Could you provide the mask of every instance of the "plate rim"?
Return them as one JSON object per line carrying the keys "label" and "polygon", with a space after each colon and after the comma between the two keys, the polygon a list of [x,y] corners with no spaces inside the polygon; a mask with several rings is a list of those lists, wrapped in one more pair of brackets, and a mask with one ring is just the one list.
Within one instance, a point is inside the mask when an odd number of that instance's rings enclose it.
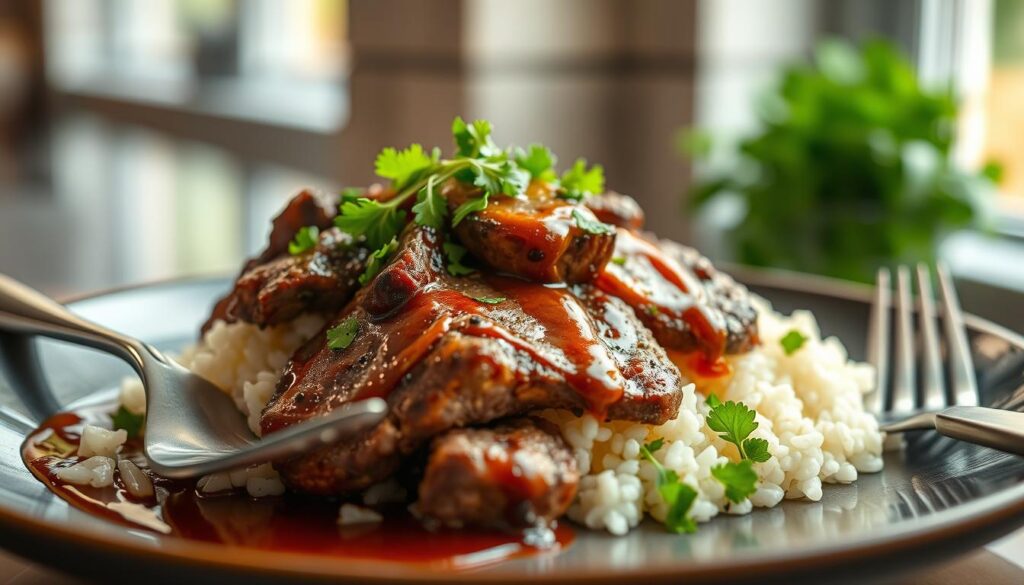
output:
{"label": "plate rim", "polygon": [[[950,544],[956,536],[988,530],[993,538],[1008,532],[1024,521],[1024,482],[889,530],[879,536],[874,534],[788,551],[755,552],[739,558],[689,562],[672,567],[575,568],[565,573],[530,573],[530,580],[548,583],[582,583],[619,582],[627,578],[650,580],[715,578],[755,570],[765,578],[832,567],[849,566],[861,560],[890,559],[942,543]],[[175,564],[180,567],[203,568],[279,577],[325,578],[383,582],[427,583],[432,582],[522,582],[519,575],[507,573],[482,573],[472,570],[461,571],[424,565],[391,564],[381,560],[345,559],[291,552],[255,550],[172,538],[160,538],[156,544],[129,537],[94,534],[84,536],[71,526],[43,521],[0,504],[0,524],[10,530],[4,539],[12,553],[24,554],[15,547],[9,547],[19,531],[49,540],[56,539],[83,550],[89,549],[115,555],[133,555],[136,560]],[[774,269],[727,266],[722,270],[748,286],[769,286],[790,291],[824,295],[859,302],[870,302],[872,286]],[[70,304],[147,289],[179,287],[229,278],[225,274],[182,277],[116,287],[64,298]],[[1000,337],[1024,350],[1024,336],[988,320],[965,313],[965,322],[970,328]],[[228,547],[231,555],[223,554]]]}

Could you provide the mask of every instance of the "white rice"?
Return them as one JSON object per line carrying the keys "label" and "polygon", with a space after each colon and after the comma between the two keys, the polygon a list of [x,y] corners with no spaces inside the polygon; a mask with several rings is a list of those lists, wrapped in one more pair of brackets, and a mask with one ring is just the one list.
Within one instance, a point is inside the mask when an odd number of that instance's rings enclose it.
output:
{"label": "white rice", "polygon": [[58,469],[55,474],[57,478],[64,482],[77,485],[88,485],[99,488],[113,485],[113,476],[115,465],[114,460],[105,456],[94,456],[67,467]]}
{"label": "white rice", "polygon": [[110,458],[115,458],[121,447],[127,440],[128,436],[126,430],[112,430],[86,424],[82,432],[78,450],[78,455],[85,458],[96,456],[102,456]]}
{"label": "white rice", "polygon": [[[576,416],[563,410],[543,413],[557,423],[575,455],[583,478],[568,517],[593,529],[624,535],[647,515],[662,523],[668,510],[655,486],[656,468],[640,456],[640,446],[661,437],[666,442],[654,456],[699,493],[689,513],[698,522],[706,522],[720,513],[746,514],[756,507],[773,507],[785,498],[820,501],[824,483],[851,483],[862,473],[881,470],[883,438],[873,417],[862,409],[862,396],[872,388],[875,373],[869,365],[851,361],[837,338],[821,339],[817,324],[810,312],[798,311],[788,317],[775,313],[765,301],[758,299],[760,347],[746,354],[728,358],[733,374],[722,378],[686,384],[678,417],[660,426],[621,422],[600,422],[591,415]],[[290,354],[324,325],[321,318],[304,316],[289,324],[263,330],[246,323],[216,323],[197,345],[187,349],[178,360],[229,393],[258,435],[258,418],[273,392]],[[709,409],[703,398],[713,392],[723,401],[738,401],[757,411],[758,429],[751,435],[769,441],[771,459],[753,466],[760,480],[756,492],[742,503],[731,503],[725,496],[723,485],[710,474],[713,467],[737,458],[736,449],[704,425]],[[253,496],[282,494],[284,487],[273,468],[268,465],[205,477],[198,486],[205,493],[244,487]],[[122,403],[135,413],[145,403],[138,380],[129,380],[122,389]],[[403,495],[388,483],[366,491],[364,503],[371,505]],[[787,357],[779,339],[795,328],[808,339],[800,349]],[[342,510],[339,519],[353,517]]]}
{"label": "white rice", "polygon": [[[788,318],[774,312],[766,302],[758,299],[760,347],[751,352],[728,359],[733,373],[723,378],[686,385],[678,418],[660,426],[620,422],[602,423],[590,415],[578,417],[566,412],[545,413],[558,424],[574,452],[583,476],[576,501],[568,513],[572,519],[589,527],[623,535],[638,524],[646,514],[663,523],[667,509],[656,487],[656,466],[641,458],[638,447],[661,437],[666,442],[654,456],[699,493],[690,513],[700,523],[721,513],[746,514],[754,507],[775,507],[783,498],[821,500],[823,483],[851,483],[862,473],[881,470],[883,438],[873,417],[864,411],[861,397],[873,387],[874,373],[871,366],[849,360],[844,347],[836,338],[822,339],[812,314],[800,310]],[[703,398],[711,391],[724,401],[739,401],[756,410],[759,426],[751,436],[768,440],[772,457],[766,462],[753,464],[760,481],[757,490],[748,500],[735,504],[726,499],[723,486],[710,473],[714,466],[738,458],[735,447],[719,438],[703,421],[709,410]],[[793,328],[801,332],[808,340],[791,357],[785,354],[779,340]]]}

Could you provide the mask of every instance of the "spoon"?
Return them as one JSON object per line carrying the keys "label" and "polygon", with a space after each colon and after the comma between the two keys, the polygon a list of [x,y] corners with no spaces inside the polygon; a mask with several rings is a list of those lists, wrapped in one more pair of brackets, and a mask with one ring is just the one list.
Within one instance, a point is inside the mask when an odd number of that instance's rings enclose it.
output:
{"label": "spoon", "polygon": [[145,389],[147,406],[144,451],[151,469],[159,475],[172,479],[193,478],[220,471],[289,458],[323,445],[332,444],[366,430],[381,421],[387,412],[387,403],[378,397],[342,405],[324,416],[291,426],[260,439],[253,435],[230,397],[211,383],[190,371],[148,344],[83,319],[48,297],[0,273],[0,329],[26,334],[41,335],[91,347],[114,355],[128,362],[141,377]]}

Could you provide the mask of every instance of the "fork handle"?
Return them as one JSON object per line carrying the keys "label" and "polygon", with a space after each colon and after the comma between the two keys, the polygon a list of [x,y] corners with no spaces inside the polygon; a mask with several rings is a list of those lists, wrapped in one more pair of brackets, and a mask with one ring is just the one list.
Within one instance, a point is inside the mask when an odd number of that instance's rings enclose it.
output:
{"label": "fork handle", "polygon": [[935,429],[944,435],[969,442],[1024,456],[1024,412],[1020,412],[975,406],[955,406],[935,414]]}
{"label": "fork handle", "polygon": [[5,275],[0,274],[0,329],[20,333],[46,336],[92,347],[121,357],[138,370],[142,368],[144,350],[139,342],[76,315],[60,304],[39,292]]}

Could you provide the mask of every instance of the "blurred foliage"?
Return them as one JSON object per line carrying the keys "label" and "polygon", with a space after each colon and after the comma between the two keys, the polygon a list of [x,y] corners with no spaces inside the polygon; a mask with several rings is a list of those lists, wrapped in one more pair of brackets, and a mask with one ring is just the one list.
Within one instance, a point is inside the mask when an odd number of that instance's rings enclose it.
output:
{"label": "blurred foliage", "polygon": [[[745,216],[730,234],[737,260],[754,265],[778,267],[870,282],[877,267],[902,262],[933,261],[938,239],[951,229],[982,223],[984,204],[1001,170],[994,164],[975,174],[957,168],[949,160],[958,106],[950,93],[923,90],[910,63],[893,47],[884,41],[868,41],[859,48],[841,41],[827,41],[818,46],[813,63],[790,66],[783,71],[777,87],[756,105],[762,130],[738,144],[738,160],[728,170],[696,184],[689,200],[698,207],[722,196],[738,197],[746,206]],[[689,156],[700,158],[711,152],[711,137],[699,132],[688,132],[682,137],[680,146]]]}

